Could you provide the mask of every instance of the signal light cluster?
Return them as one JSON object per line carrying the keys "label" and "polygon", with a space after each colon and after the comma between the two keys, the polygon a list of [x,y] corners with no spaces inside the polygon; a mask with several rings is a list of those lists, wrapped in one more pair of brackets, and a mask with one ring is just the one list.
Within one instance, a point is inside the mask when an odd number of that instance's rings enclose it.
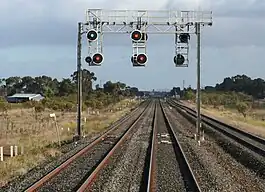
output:
{"label": "signal light cluster", "polygon": [[[89,65],[94,66],[100,66],[104,59],[103,54],[101,53],[96,53],[91,56],[86,56],[85,60]],[[133,64],[133,66],[144,66],[148,59],[147,54],[143,53],[137,53],[139,54],[135,54],[131,57],[131,61]],[[139,30],[135,30],[131,32],[131,38],[134,43],[145,43],[146,40],[147,42],[148,37],[146,33],[144,33]],[[93,42],[97,40],[99,35],[98,36],[98,32],[94,29],[90,29],[87,33],[87,38],[89,42]],[[185,60],[185,58],[182,54],[178,53],[173,59],[176,66],[180,66],[184,64]],[[177,42],[182,43],[187,43],[190,39],[190,35],[187,33],[183,33],[178,36],[179,41]]]}
{"label": "signal light cluster", "polygon": [[[85,59],[86,62],[91,66],[100,66],[104,59],[103,54],[101,53],[95,53],[91,56],[87,56]],[[99,35],[98,36],[98,32],[94,29],[90,29],[90,31],[89,29],[86,35],[87,38],[90,43],[95,41],[97,40]]]}
{"label": "signal light cluster", "polygon": [[146,61],[147,63],[148,58],[146,53],[141,53],[141,48],[139,48],[140,43],[142,43],[141,47],[145,46],[145,42],[146,42],[148,38],[147,34],[139,30],[136,29],[132,31],[130,36],[134,45],[135,42],[135,46],[137,51],[133,51],[136,52],[137,52],[137,54],[133,54],[132,58],[131,56],[131,61],[133,64],[133,66],[145,66]]}
{"label": "signal light cluster", "polygon": [[99,53],[95,53],[92,57],[88,56],[85,58],[85,60],[88,64],[92,66],[101,65],[101,63],[102,63],[104,59],[103,54]]}
{"label": "signal light cluster", "polygon": [[176,66],[188,66],[186,65],[188,64],[184,65],[186,59],[185,58],[183,55],[184,54],[188,54],[188,45],[190,38],[190,37],[189,33],[182,33],[175,37],[179,39],[176,39],[176,46],[179,43],[183,44],[181,46],[177,46],[176,53],[176,57],[175,55],[173,60]]}

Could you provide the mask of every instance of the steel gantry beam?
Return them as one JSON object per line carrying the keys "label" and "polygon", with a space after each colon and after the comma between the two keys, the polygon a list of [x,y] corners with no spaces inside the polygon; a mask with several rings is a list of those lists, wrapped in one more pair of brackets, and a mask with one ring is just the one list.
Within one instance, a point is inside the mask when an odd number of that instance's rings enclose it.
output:
{"label": "steel gantry beam", "polygon": [[[86,33],[88,45],[88,55],[84,60],[91,66],[100,66],[103,61],[103,34],[114,33],[120,34],[125,33],[130,33],[131,37],[133,53],[132,52],[131,60],[134,66],[144,66],[147,61],[146,49],[146,45],[148,34],[175,34],[175,51],[174,62],[176,67],[188,67],[189,59],[189,41],[192,34],[197,35],[197,91],[196,95],[197,111],[197,118],[195,138],[198,142],[204,139],[204,133],[201,127],[201,116],[200,107],[201,99],[200,86],[201,76],[200,72],[201,64],[201,28],[205,26],[212,26],[213,22],[212,17],[212,11],[191,11],[169,10],[116,10],[94,9],[88,9],[86,12],[86,17],[84,22],[79,22],[78,27],[77,65],[78,79],[78,92],[77,99],[78,103],[77,128],[75,138],[80,138],[82,134],[81,130],[82,104],[82,79],[81,50],[82,48],[81,43],[82,35]],[[136,30],[140,31],[140,36],[144,38],[135,40],[132,35]],[[137,34],[136,38],[139,37]]]}
{"label": "steel gantry beam", "polygon": [[185,31],[185,27],[189,27],[188,33],[195,33],[195,29],[196,23],[201,23],[199,24],[212,26],[212,11],[183,11],[161,10],[112,10],[92,9],[88,9],[86,15],[86,25],[90,28],[96,24],[101,25],[103,29],[104,33],[129,33],[135,28],[140,25],[145,26],[146,33],[153,34],[170,34],[179,33]]}

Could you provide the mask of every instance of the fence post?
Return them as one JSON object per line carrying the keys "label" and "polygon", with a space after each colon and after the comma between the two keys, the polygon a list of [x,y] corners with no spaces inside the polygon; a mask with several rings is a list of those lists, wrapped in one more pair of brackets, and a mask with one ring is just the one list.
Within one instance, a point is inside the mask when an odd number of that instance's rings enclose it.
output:
{"label": "fence post", "polygon": [[18,146],[14,146],[15,149],[14,150],[15,156],[19,155],[18,154]]}
{"label": "fence post", "polygon": [[13,146],[10,146],[10,157],[13,157]]}
{"label": "fence post", "polygon": [[24,154],[24,146],[21,146],[21,155]]}
{"label": "fence post", "polygon": [[0,161],[3,161],[3,147],[0,147]]}

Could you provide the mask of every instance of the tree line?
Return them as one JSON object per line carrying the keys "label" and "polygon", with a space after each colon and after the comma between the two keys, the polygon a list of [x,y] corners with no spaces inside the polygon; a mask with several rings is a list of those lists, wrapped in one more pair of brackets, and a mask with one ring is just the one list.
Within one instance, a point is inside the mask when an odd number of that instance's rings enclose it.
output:
{"label": "tree line", "polygon": [[[245,118],[249,110],[256,108],[265,108],[265,102],[260,101],[260,99],[264,99],[265,95],[265,81],[260,78],[252,79],[245,75],[236,75],[236,76],[224,78],[223,82],[214,86],[207,86],[202,90],[201,99],[202,104],[213,106],[215,108],[225,107],[226,108],[236,108]],[[183,99],[189,100],[195,102],[196,102],[196,89],[192,89],[191,87],[185,88],[182,91],[180,87],[173,87],[169,94],[172,96],[177,94]]]}
{"label": "tree line", "polygon": [[[69,111],[76,110],[76,106],[77,86],[78,75],[77,71],[74,71],[69,78],[64,78],[61,80],[44,75],[35,77],[28,76],[22,77],[17,76],[13,77],[9,77],[4,79],[0,79],[0,97],[2,96],[2,99],[0,98],[0,108],[3,108],[3,110],[7,110],[11,105],[3,103],[5,101],[4,97],[12,95],[16,93],[26,93],[41,94],[46,98],[39,103],[37,102],[32,102],[22,103],[23,107],[48,108],[55,110]],[[97,108],[97,109],[106,107],[107,105],[114,104],[125,98],[137,96],[142,94],[137,87],[131,87],[122,82],[115,82],[107,81],[101,86],[97,84],[94,90],[92,85],[97,79],[94,73],[84,69],[82,71],[82,87],[83,109],[87,108],[85,107]]]}
{"label": "tree line", "polygon": [[[249,77],[245,75],[236,75],[236,76],[224,78],[223,82],[219,83],[214,86],[205,86],[202,90],[202,92],[232,92],[241,93],[252,96],[255,99],[264,99],[265,97],[265,82],[264,80],[260,78],[252,79]],[[170,95],[175,95],[175,93],[179,95],[183,96],[186,91],[191,90],[195,92],[197,90],[190,88],[186,88],[182,91],[180,87],[172,87],[174,88],[170,91]]]}
{"label": "tree line", "polygon": [[[60,82],[58,79],[43,75],[44,76],[39,76],[35,77],[27,76],[21,77],[17,76],[0,79],[0,96],[8,96],[12,95],[16,93],[27,93],[40,94],[46,97],[53,97],[60,96],[58,97],[66,96],[77,93],[77,85],[78,75],[77,70],[71,74],[69,78],[63,78]],[[128,86],[124,83],[120,82],[113,83],[115,82],[107,81],[101,88],[98,83],[95,90],[93,90],[92,86],[93,82],[97,80],[96,74],[85,69],[82,69],[82,85],[83,95],[87,96],[94,91],[102,91],[103,92],[116,95],[133,96],[139,92],[138,88]]]}

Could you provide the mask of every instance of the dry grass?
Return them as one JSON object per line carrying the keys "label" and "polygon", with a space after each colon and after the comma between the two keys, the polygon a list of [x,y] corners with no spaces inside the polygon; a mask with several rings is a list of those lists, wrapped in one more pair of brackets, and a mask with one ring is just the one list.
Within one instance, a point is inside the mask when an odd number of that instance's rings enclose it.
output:
{"label": "dry grass", "polygon": [[[238,113],[237,110],[231,109],[226,109],[223,107],[215,108],[211,106],[202,105],[202,113],[206,115],[208,115],[216,119],[236,127],[240,129],[254,134],[265,138],[265,123],[264,119],[265,115],[265,108],[264,110],[260,109],[254,110],[249,111],[246,118],[243,117],[243,115]],[[191,106],[194,108],[195,106],[194,104],[190,103],[187,104]]]}
{"label": "dry grass", "polygon": [[[75,134],[76,120],[76,113],[69,113],[55,112],[50,110],[46,110],[40,114],[36,115],[32,109],[14,109],[9,111],[7,116],[2,114],[0,116],[0,146],[7,145],[16,145],[24,147],[24,154],[13,158],[6,158],[4,162],[0,162],[0,186],[4,184],[13,177],[24,173],[33,167],[50,157],[60,155],[60,150],[52,144],[57,143],[56,130],[54,120],[49,117],[49,113],[55,113],[60,130],[60,136],[61,140],[65,140],[72,139],[74,132]],[[109,124],[119,119],[122,116],[138,103],[135,101],[129,102],[127,99],[117,104],[100,111],[100,115],[93,115],[83,112],[83,116],[86,117],[86,123],[85,121],[83,130],[86,135],[104,130]],[[55,147],[46,147],[49,145]],[[117,109],[121,107],[123,109]],[[110,110],[114,110],[111,113]]]}

